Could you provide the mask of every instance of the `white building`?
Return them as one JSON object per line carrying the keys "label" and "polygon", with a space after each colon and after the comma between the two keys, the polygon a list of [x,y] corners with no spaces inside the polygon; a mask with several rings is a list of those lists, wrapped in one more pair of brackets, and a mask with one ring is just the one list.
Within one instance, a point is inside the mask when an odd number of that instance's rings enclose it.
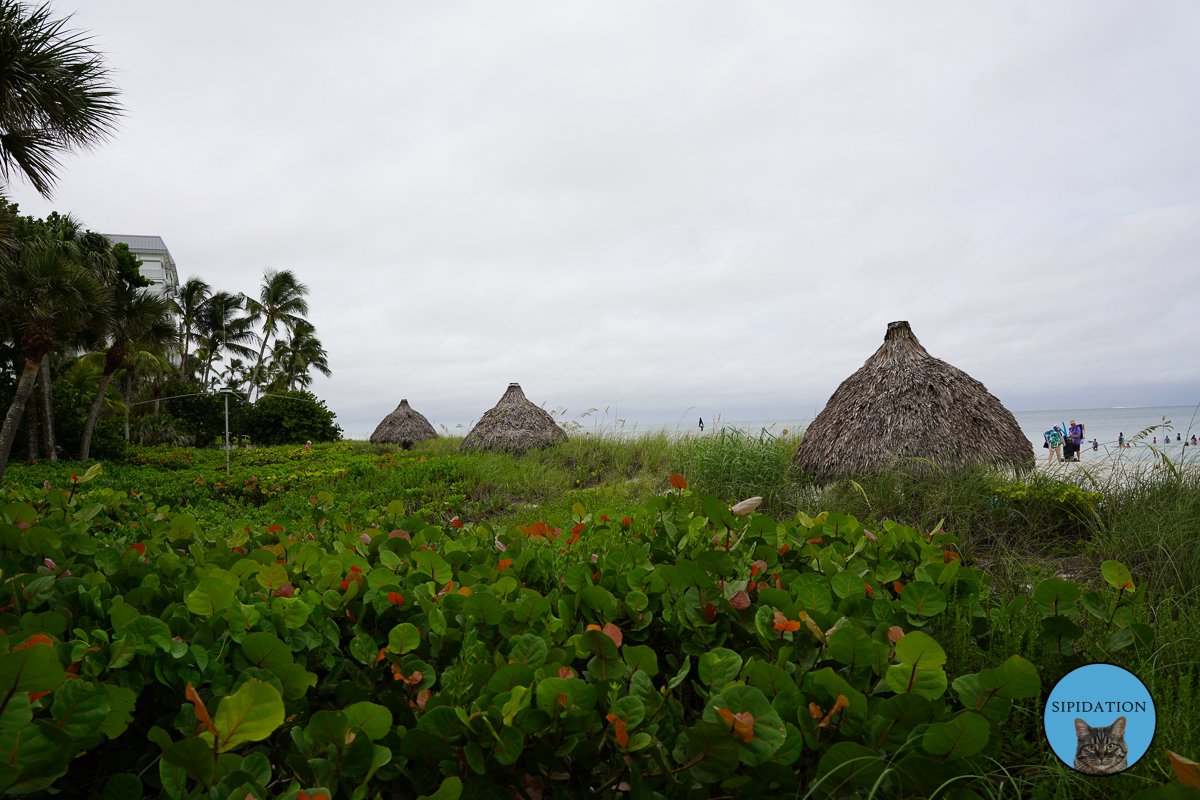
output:
{"label": "white building", "polygon": [[176,266],[162,238],[157,236],[133,236],[105,234],[113,244],[122,243],[126,244],[133,255],[142,262],[140,274],[154,283],[150,289],[161,295],[168,296],[172,295],[180,285]]}

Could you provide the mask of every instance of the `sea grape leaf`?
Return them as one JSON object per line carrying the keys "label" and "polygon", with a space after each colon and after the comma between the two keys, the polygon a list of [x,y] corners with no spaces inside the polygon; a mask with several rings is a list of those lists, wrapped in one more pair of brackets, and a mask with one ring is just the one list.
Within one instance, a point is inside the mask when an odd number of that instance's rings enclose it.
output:
{"label": "sea grape leaf", "polygon": [[20,692],[44,692],[53,691],[65,680],[66,674],[60,663],[55,648],[45,644],[38,644],[33,646],[7,653],[0,657],[0,695],[7,696]]}
{"label": "sea grape leaf", "polygon": [[741,655],[727,648],[715,647],[700,656],[698,668],[700,683],[709,691],[718,691],[728,682],[736,679],[742,668],[743,660]]}
{"label": "sea grape leaf", "polygon": [[900,600],[902,607],[911,614],[927,617],[935,615],[945,610],[947,606],[945,594],[933,584],[925,581],[915,581],[904,587]]}
{"label": "sea grape leaf", "polygon": [[83,739],[98,732],[109,711],[108,692],[103,686],[89,688],[81,681],[72,680],[66,682],[55,692],[51,710],[56,726],[75,740]]}
{"label": "sea grape leaf", "polygon": [[213,616],[231,605],[234,600],[234,592],[231,586],[224,580],[210,577],[202,579],[199,584],[185,599],[186,608],[191,612],[207,618]]}
{"label": "sea grape leaf", "polygon": [[926,731],[922,740],[922,747],[932,756],[942,758],[971,756],[981,751],[987,744],[990,733],[990,726],[985,718],[971,711],[964,711],[947,722],[931,724]]}
{"label": "sea grape leaf", "polygon": [[417,648],[420,643],[420,633],[417,627],[408,622],[395,625],[389,633],[388,642],[388,651],[398,655],[405,654]]}
{"label": "sea grape leaf", "polygon": [[875,752],[864,746],[853,742],[841,741],[831,746],[821,758],[818,767],[818,775],[823,779],[822,788],[829,792],[837,794],[839,787],[849,786],[868,789],[875,785],[887,765]]}
{"label": "sea grape leaf", "polygon": [[291,649],[281,640],[273,634],[261,631],[248,634],[241,643],[242,651],[248,663],[259,668],[268,670],[294,662]]}
{"label": "sea grape leaf", "polygon": [[217,732],[217,752],[226,752],[245,742],[262,740],[268,736],[284,722],[284,703],[278,691],[267,683],[257,680],[249,680],[233,695],[223,697],[212,720]]}

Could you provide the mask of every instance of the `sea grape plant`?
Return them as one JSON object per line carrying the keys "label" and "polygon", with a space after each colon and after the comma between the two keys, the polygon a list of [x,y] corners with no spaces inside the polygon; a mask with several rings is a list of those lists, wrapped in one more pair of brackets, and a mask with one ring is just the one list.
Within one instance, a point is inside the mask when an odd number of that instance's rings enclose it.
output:
{"label": "sea grape plant", "polygon": [[[700,513],[685,513],[686,480],[674,475],[672,491],[626,517],[576,506],[571,520],[510,528],[485,524],[434,525],[398,501],[355,517],[337,511],[330,493],[314,494],[308,515],[270,525],[208,524],[139,495],[48,486],[10,491],[0,511],[0,786],[14,795],[103,784],[106,798],[389,798],[684,797],[707,791],[750,798],[811,791],[817,796],[972,797],[977,776],[992,774],[1014,706],[1035,703],[1060,671],[1121,649],[1153,645],[1155,631],[1136,619],[1142,591],[1121,564],[1104,564],[1105,588],[1090,591],[1055,577],[1002,604],[982,571],[963,562],[955,535],[885,522],[872,529],[838,512],[781,522],[706,496]],[[959,636],[977,656],[1018,617],[1036,612],[1040,665],[1015,654],[974,672],[951,672],[945,636]]]}

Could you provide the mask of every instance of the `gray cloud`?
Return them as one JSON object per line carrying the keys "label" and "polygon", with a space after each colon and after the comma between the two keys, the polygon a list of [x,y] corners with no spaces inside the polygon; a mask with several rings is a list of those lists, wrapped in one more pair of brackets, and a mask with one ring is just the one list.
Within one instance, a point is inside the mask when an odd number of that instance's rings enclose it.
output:
{"label": "gray cloud", "polygon": [[26,211],[71,210],[96,230],[163,235],[183,271],[230,290],[252,292],[263,267],[292,268],[311,286],[314,319],[335,375],[315,383],[349,431],[367,431],[404,396],[429,417],[450,423],[477,418],[516,379],[535,401],[576,412],[615,405],[631,421],[673,421],[691,407],[737,419],[807,417],[876,348],[888,320],[908,319],[931,352],[969,371],[1013,408],[1189,403],[1200,399],[1196,336],[1200,103],[1193,57],[1200,39],[1200,11],[1185,2],[1136,7],[1112,2],[976,6],[947,3],[801,5],[698,3],[360,3],[347,8],[295,2],[167,4],[107,0],[78,9],[75,24],[93,31],[117,70],[130,114],[113,143],[71,159],[52,204],[20,185],[12,193]]}

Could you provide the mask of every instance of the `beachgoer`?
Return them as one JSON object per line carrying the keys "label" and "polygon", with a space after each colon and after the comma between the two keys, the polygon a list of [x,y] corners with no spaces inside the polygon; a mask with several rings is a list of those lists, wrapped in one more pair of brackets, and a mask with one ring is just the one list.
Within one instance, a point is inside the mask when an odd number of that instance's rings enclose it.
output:
{"label": "beachgoer", "polygon": [[699,428],[702,433],[704,429],[704,425],[702,417],[700,418],[699,419]]}
{"label": "beachgoer", "polygon": [[1178,432],[1176,441],[1178,442],[1181,441],[1181,436]]}
{"label": "beachgoer", "polygon": [[1193,446],[1197,445],[1197,438],[1194,434],[1191,438],[1191,443]]}
{"label": "beachgoer", "polygon": [[1157,436],[1153,437],[1153,444],[1157,444]]}
{"label": "beachgoer", "polygon": [[1098,440],[1094,438],[1092,443],[1092,447],[1093,451],[1098,451]]}
{"label": "beachgoer", "polygon": [[306,441],[305,450],[307,451],[311,450],[311,441]]}
{"label": "beachgoer", "polygon": [[1080,461],[1080,449],[1084,434],[1084,426],[1081,424],[1077,424],[1075,420],[1071,420],[1068,429],[1068,436],[1064,448],[1065,461]]}
{"label": "beachgoer", "polygon": [[1045,432],[1044,436],[1049,450],[1048,459],[1048,465],[1052,464],[1056,455],[1060,464],[1063,460],[1062,455],[1063,434],[1060,426],[1055,425],[1052,430]]}
{"label": "beachgoer", "polygon": [[1118,444],[1119,448],[1124,446],[1124,441],[1123,432],[1119,433]]}

